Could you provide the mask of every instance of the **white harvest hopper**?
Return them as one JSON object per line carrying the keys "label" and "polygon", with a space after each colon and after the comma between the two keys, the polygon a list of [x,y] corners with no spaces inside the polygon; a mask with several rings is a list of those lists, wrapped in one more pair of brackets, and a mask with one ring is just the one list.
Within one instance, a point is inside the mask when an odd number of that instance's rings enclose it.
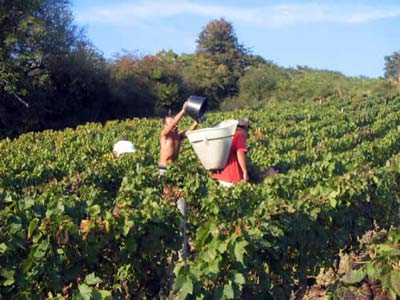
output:
{"label": "white harvest hopper", "polygon": [[224,168],[227,162],[233,138],[237,125],[237,120],[228,120],[220,123],[214,127],[201,129],[189,132],[186,133],[187,137],[203,166],[208,170]]}

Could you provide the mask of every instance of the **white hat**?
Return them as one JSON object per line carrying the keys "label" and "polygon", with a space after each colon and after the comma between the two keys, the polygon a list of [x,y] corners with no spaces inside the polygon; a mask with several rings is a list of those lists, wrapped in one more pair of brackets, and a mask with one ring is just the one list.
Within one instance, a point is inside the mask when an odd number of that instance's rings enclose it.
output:
{"label": "white hat", "polygon": [[250,122],[248,118],[242,118],[238,120],[238,126],[245,126],[250,127]]}
{"label": "white hat", "polygon": [[136,152],[136,150],[132,142],[124,140],[120,140],[122,141],[119,141],[115,144],[113,149],[113,153],[118,157],[122,154],[127,153],[132,153]]}

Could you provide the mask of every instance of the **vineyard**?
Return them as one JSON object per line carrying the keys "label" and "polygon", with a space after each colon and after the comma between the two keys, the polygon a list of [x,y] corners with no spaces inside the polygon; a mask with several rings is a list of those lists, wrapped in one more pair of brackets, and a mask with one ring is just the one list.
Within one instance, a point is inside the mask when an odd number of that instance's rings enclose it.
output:
{"label": "vineyard", "polygon": [[[25,134],[14,140],[0,140],[0,299],[301,299],[298,292],[314,284],[321,270],[334,270],[338,279],[332,286],[324,285],[324,296],[338,300],[344,289],[357,288],[376,282],[389,300],[400,294],[400,233],[399,227],[400,155],[400,98],[363,97],[363,99],[335,98],[322,102],[272,103],[262,110],[254,111],[246,110],[223,113],[210,113],[200,128],[208,127],[228,118],[248,117],[252,123],[248,141],[251,183],[241,183],[233,188],[220,188],[201,165],[187,140],[183,142],[178,162],[168,170],[168,175],[159,179],[157,167],[161,119],[136,119],[109,122],[105,124],[91,123],[72,129]],[[183,218],[176,205],[178,197],[184,197],[188,204],[187,233],[189,240],[189,257],[186,262],[178,257],[182,246],[181,227]],[[123,136],[134,142],[137,152],[114,158],[111,146]],[[342,274],[336,269],[345,253],[357,253],[363,249],[369,254],[349,266],[349,270]],[[364,244],[366,233],[379,236]],[[185,118],[180,127],[188,126],[192,120]]]}

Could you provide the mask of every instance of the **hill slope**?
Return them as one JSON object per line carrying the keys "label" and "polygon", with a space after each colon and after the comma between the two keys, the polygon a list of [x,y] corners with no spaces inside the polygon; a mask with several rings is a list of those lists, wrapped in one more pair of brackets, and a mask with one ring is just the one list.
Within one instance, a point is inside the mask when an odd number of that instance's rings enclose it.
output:
{"label": "hill slope", "polygon": [[[377,226],[385,229],[398,224],[398,187],[400,135],[400,99],[388,100],[370,97],[359,100],[338,98],[321,104],[313,102],[272,104],[265,110],[210,114],[206,127],[228,118],[249,117],[253,123],[248,143],[253,184],[240,184],[231,189],[219,188],[199,162],[187,140],[183,143],[178,163],[171,167],[166,178],[159,178],[157,173],[158,139],[161,121],[154,119],[137,119],[79,126],[75,129],[23,134],[17,140],[0,140],[0,227],[1,278],[0,299],[114,299],[163,297],[174,292],[182,299],[209,298],[237,298],[288,299],[292,291],[306,285],[308,279],[316,275],[320,268],[332,266],[340,250],[356,246],[358,237]],[[187,231],[191,247],[190,258],[186,265],[178,259],[182,219],[174,201],[183,194],[189,203]],[[115,159],[111,153],[113,145],[122,135],[133,141],[138,152]],[[259,176],[273,166],[280,171],[257,183]],[[184,120],[183,125],[188,125],[190,120]]]}

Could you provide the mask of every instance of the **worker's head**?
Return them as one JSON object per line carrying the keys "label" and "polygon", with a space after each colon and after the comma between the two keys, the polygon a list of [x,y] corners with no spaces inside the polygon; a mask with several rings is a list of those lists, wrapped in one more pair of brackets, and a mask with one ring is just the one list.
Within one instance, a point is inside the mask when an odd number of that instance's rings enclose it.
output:
{"label": "worker's head", "polygon": [[238,124],[237,127],[241,128],[247,131],[250,129],[250,124],[249,119],[245,118],[242,118],[238,120]]}
{"label": "worker's head", "polygon": [[[167,115],[169,116],[164,117],[163,122],[163,126],[164,128],[168,126],[173,122],[174,118],[174,116],[173,116]],[[177,130],[177,126],[175,126],[174,130]]]}

